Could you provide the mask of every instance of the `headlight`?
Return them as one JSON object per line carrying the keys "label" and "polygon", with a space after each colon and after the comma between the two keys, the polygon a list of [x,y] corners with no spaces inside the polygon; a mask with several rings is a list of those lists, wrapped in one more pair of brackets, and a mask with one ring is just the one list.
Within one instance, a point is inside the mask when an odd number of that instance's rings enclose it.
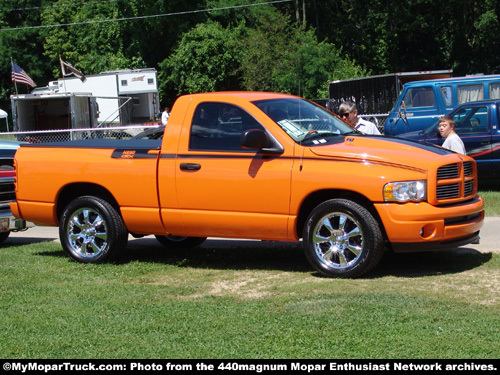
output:
{"label": "headlight", "polygon": [[389,183],[384,186],[384,201],[410,202],[408,201],[418,202],[426,200],[426,180],[420,180],[418,181],[409,181],[393,182]]}

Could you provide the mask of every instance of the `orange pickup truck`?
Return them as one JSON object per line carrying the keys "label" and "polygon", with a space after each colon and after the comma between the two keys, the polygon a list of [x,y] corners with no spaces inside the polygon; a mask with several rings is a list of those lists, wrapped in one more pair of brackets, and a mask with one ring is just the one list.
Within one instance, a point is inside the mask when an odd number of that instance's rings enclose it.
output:
{"label": "orange pickup truck", "polygon": [[434,146],[402,139],[360,134],[332,113],[304,99],[284,94],[247,92],[225,92],[181,96],[174,105],[163,136],[150,139],[115,140],[96,139],[55,143],[23,144],[15,155],[16,201],[10,204],[15,216],[34,223],[59,227],[62,247],[73,260],[86,263],[97,263],[113,259],[126,245],[129,234],[137,236],[154,234],[164,246],[198,246],[208,237],[237,238],[283,241],[303,241],[305,254],[312,267],[324,275],[334,277],[358,277],[373,269],[379,262],[386,249],[398,252],[433,250],[458,246],[477,241],[484,218],[484,202],[477,194],[476,164],[472,158]]}

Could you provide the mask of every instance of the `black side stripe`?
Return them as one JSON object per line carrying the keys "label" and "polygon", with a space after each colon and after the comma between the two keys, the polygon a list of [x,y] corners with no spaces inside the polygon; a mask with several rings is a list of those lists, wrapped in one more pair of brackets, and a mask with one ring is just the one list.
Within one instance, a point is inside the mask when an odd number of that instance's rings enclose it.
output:
{"label": "black side stripe", "polygon": [[[364,159],[354,158],[330,157],[319,157],[308,157],[302,158],[303,161],[312,160],[310,161],[325,162],[360,163],[374,165],[380,165],[393,168],[397,168],[422,173],[426,173],[425,169],[420,168],[408,165],[404,165],[391,162],[375,161],[368,161]],[[161,155],[162,158],[176,159],[174,158],[183,159],[267,159],[269,158],[285,160],[297,160],[298,158],[283,156],[250,155],[224,155],[202,154],[181,154],[177,155],[173,154]]]}

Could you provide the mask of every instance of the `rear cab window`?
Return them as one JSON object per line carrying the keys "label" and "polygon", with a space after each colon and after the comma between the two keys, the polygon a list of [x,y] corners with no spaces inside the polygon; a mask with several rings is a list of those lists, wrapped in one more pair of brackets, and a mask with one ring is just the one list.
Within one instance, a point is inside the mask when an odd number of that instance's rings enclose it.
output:
{"label": "rear cab window", "polygon": [[205,102],[199,104],[194,113],[191,129],[189,148],[191,150],[218,151],[226,151],[252,152],[252,150],[246,149],[241,146],[240,138],[243,131],[253,129],[259,129],[264,130],[263,126],[249,114],[244,110],[234,105],[221,102]]}

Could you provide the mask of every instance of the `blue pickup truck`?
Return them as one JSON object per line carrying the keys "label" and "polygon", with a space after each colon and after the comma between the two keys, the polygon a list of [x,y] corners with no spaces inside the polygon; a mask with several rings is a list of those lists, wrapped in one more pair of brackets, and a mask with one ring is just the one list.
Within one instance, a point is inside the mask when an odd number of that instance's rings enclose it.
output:
{"label": "blue pickup truck", "polygon": [[430,126],[441,116],[445,115],[459,105],[481,100],[494,99],[500,99],[500,75],[477,75],[473,76],[459,77],[442,79],[417,81],[405,83],[400,95],[396,101],[384,124],[384,135],[394,136],[403,133],[423,130]]}
{"label": "blue pickup truck", "polygon": [[[494,100],[485,100],[472,102],[460,105],[448,114],[455,119],[455,130],[464,143],[467,155],[473,157],[477,163],[479,181],[494,179],[500,179],[500,122],[499,118],[500,112],[500,99]],[[445,141],[441,136],[438,129],[438,121],[436,120],[434,124],[426,129],[422,130],[398,135],[398,137],[409,139],[440,145]]]}

